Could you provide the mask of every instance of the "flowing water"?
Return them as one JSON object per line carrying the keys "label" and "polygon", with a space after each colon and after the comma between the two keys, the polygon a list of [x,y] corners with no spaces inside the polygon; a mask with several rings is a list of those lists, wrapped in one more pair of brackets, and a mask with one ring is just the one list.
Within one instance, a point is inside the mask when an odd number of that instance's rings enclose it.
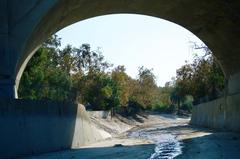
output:
{"label": "flowing water", "polygon": [[164,127],[159,125],[154,126],[149,128],[140,129],[135,131],[133,131],[128,135],[131,137],[137,138],[141,138],[153,141],[155,143],[156,147],[155,146],[155,151],[151,156],[149,159],[172,159],[182,153],[182,143],[176,139],[176,136],[165,130],[164,131]]}

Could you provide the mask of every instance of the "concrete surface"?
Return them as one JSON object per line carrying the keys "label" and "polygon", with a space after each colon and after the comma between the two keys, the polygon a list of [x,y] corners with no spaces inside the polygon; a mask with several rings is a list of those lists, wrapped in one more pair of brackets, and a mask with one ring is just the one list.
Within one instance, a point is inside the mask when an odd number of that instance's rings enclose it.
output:
{"label": "concrete surface", "polygon": [[[0,50],[0,98],[16,98],[19,81],[26,65],[38,47],[52,34],[65,27],[78,21],[97,16],[116,13],[133,13],[153,16],[165,19],[171,21],[180,25],[192,32],[207,44],[217,58],[222,67],[227,79],[240,72],[240,67],[239,63],[240,59],[240,49],[239,45],[240,35],[240,15],[239,17],[240,3],[238,0],[225,1],[213,0],[204,0],[196,2],[195,0],[176,0],[172,1],[160,0],[140,0],[136,1],[130,0],[119,0],[117,1],[109,0],[50,0],[52,1],[40,0],[22,1],[14,0],[0,0],[0,16],[1,20],[0,27],[0,41],[1,45]],[[237,87],[240,88],[240,83]]]}
{"label": "concrete surface", "polygon": [[72,148],[78,148],[81,146],[87,145],[91,143],[95,142],[111,137],[111,135],[106,132],[99,129],[93,124],[92,124],[88,114],[86,111],[84,106],[79,104],[78,106],[77,115],[74,132],[72,144]]}
{"label": "concrete surface", "polygon": [[90,117],[95,117],[100,119],[104,119],[111,118],[111,114],[110,111],[87,111]]}
{"label": "concrete surface", "polygon": [[77,150],[73,150],[58,152],[37,156],[22,158],[23,159],[146,159],[150,157],[153,152],[154,148],[154,144],[146,144],[142,145],[134,145],[130,146],[114,147],[107,147],[87,148],[82,148]]}
{"label": "concrete surface", "polygon": [[239,159],[240,153],[240,142],[239,137],[240,139],[239,133],[221,132],[213,132],[209,134],[197,137],[192,137],[183,140],[184,147],[183,148],[183,153],[177,157],[175,158],[178,159]]}
{"label": "concrete surface", "polygon": [[[173,115],[156,114],[154,115],[150,115],[145,118],[143,123],[133,124],[138,127],[136,127],[125,133],[126,134],[137,132],[140,130],[140,132],[149,132],[153,133],[152,137],[153,136],[157,134],[170,134],[176,136],[177,139],[180,140],[182,148],[182,154],[175,158],[180,159],[235,159],[239,158],[240,154],[240,137],[239,133],[225,132],[217,132],[210,129],[202,128],[193,126],[188,124],[190,118],[179,118]],[[130,138],[133,136],[127,135],[120,135],[120,136],[95,143],[76,149],[51,153],[44,154],[37,156],[24,157],[24,159],[136,159],[148,159],[155,151],[159,151],[153,143],[153,141],[150,141],[151,137],[147,137],[148,140],[143,140],[142,136],[137,138]],[[170,148],[165,151],[160,150],[161,152],[159,157],[166,158],[167,154],[171,152],[172,148]],[[160,141],[167,142],[160,137],[158,142],[161,143]],[[122,146],[113,146],[117,144]]]}
{"label": "concrete surface", "polygon": [[197,105],[193,107],[192,117],[190,122],[191,124],[203,126],[218,129],[225,130],[240,131],[240,94],[236,94],[234,95],[228,96],[224,98],[222,98],[209,102]]}
{"label": "concrete surface", "polygon": [[99,131],[95,127],[91,125],[85,109],[80,105],[69,103],[46,101],[17,100],[0,100],[0,158],[12,158],[42,153],[62,150],[80,146],[103,139],[103,137]]}
{"label": "concrete surface", "polygon": [[240,73],[236,73],[236,74],[230,76],[228,80],[227,87],[228,90],[227,91],[228,95],[231,95],[240,94]]}

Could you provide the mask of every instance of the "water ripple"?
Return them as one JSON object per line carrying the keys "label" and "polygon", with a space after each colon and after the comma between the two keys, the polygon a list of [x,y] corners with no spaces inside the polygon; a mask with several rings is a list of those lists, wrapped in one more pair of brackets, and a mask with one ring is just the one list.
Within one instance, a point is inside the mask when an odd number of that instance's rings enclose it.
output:
{"label": "water ripple", "polygon": [[132,132],[128,135],[131,137],[140,138],[150,140],[154,142],[156,144],[155,151],[151,156],[149,159],[172,159],[182,153],[182,143],[177,140],[175,135],[163,130],[159,127],[156,127],[152,128],[142,129],[135,131]]}

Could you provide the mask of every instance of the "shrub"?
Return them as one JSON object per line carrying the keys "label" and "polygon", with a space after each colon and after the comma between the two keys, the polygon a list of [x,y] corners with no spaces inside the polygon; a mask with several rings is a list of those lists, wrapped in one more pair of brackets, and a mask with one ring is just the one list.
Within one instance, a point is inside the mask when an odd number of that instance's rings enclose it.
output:
{"label": "shrub", "polygon": [[193,105],[193,97],[188,95],[189,96],[186,96],[184,101],[180,109],[190,112],[191,112]]}
{"label": "shrub", "polygon": [[162,103],[163,102],[157,102],[159,103],[154,103],[156,104],[152,105],[152,110],[154,111],[161,112],[165,112],[168,106]]}
{"label": "shrub", "polygon": [[173,104],[171,104],[166,110],[167,113],[175,113],[177,110],[177,106]]}
{"label": "shrub", "polygon": [[131,101],[131,99],[128,103],[127,112],[126,111],[127,115],[131,115],[139,113],[142,109],[142,105],[135,101]]}

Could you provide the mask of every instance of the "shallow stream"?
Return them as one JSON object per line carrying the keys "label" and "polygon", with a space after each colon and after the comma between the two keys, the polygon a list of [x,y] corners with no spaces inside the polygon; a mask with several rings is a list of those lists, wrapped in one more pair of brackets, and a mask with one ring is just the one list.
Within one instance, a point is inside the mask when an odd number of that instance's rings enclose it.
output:
{"label": "shallow stream", "polygon": [[149,159],[172,159],[182,153],[182,143],[176,139],[176,136],[172,134],[168,131],[162,126],[158,125],[154,125],[156,126],[153,126],[146,128],[139,129],[135,131],[133,131],[129,133],[129,137],[140,138],[150,140],[154,142],[156,146],[155,148],[155,152],[153,153]]}

